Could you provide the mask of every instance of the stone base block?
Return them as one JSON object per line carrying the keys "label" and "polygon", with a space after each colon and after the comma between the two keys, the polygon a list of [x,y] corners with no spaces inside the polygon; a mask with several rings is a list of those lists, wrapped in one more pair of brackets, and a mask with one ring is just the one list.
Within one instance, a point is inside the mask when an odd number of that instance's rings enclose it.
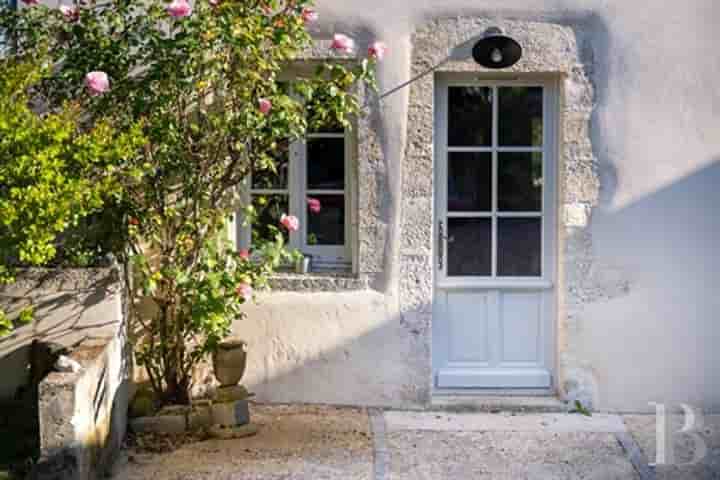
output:
{"label": "stone base block", "polygon": [[211,406],[209,404],[194,406],[187,416],[187,426],[188,430],[193,431],[210,427],[213,423],[213,418]]}
{"label": "stone base block", "polygon": [[240,400],[230,402],[216,403],[212,405],[212,413],[213,423],[221,426],[232,427],[239,425],[243,425],[248,423],[250,419],[248,400]]}
{"label": "stone base block", "polygon": [[160,415],[156,416],[140,417],[130,420],[129,425],[135,433],[151,433],[174,434],[181,434],[185,432],[187,428],[187,420],[185,415]]}

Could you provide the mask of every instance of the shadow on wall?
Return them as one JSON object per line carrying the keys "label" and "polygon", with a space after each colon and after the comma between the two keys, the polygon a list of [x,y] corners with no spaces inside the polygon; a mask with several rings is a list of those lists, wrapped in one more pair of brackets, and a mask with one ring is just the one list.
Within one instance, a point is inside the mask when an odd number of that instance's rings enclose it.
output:
{"label": "shadow on wall", "polygon": [[[598,378],[598,410],[653,411],[647,402],[664,402],[674,407],[684,402],[710,412],[720,412],[720,323],[717,317],[720,307],[718,290],[720,219],[716,209],[720,202],[720,160],[618,211],[593,210],[593,261],[581,286],[587,302],[573,342]],[[371,292],[349,293],[277,293],[252,308],[247,319],[234,325],[236,334],[250,342],[247,385],[258,394],[259,401],[286,402],[308,402],[411,407],[423,407],[430,396],[429,314],[400,317],[387,312],[381,295]]]}
{"label": "shadow on wall", "polygon": [[247,374],[243,381],[260,401],[287,403],[291,402],[420,407],[429,400],[430,374],[429,328],[428,315],[417,315],[401,317],[388,311],[383,294],[371,291],[320,293],[276,292],[262,299],[260,304],[248,306],[248,318],[233,324],[234,334],[249,342]]}
{"label": "shadow on wall", "polygon": [[29,380],[30,346],[33,342],[52,345],[54,350],[59,352],[71,349],[86,339],[113,335],[118,323],[113,302],[107,302],[108,296],[113,294],[110,280],[106,279],[98,284],[96,289],[82,291],[65,291],[43,290],[42,284],[33,290],[18,288],[15,292],[12,286],[0,291],[0,304],[10,314],[32,304],[36,320],[31,324],[20,327],[11,334],[0,340],[0,369],[4,372],[0,388],[0,399],[10,399]]}
{"label": "shadow on wall", "polygon": [[[16,447],[11,458],[5,458],[10,450],[3,449],[0,463],[20,465],[20,471],[26,470],[37,459],[32,478],[42,479],[69,478],[96,478],[95,473],[105,468],[118,450],[125,432],[130,352],[123,320],[127,316],[126,294],[118,277],[112,269],[84,270],[31,270],[20,276],[17,282],[0,290],[0,301],[4,308],[11,312],[30,304],[34,306],[36,321],[14,331],[12,335],[0,340],[0,368],[3,372],[0,384],[0,402],[3,406],[0,424],[3,439],[13,439]],[[79,372],[54,372],[53,367],[57,358],[62,352],[82,366]]]}
{"label": "shadow on wall", "polygon": [[720,157],[708,166],[658,190],[617,211],[598,208],[593,213],[592,227],[595,261],[595,274],[600,290],[607,286],[611,291],[622,282],[626,294],[605,298],[601,295],[587,307],[582,336],[582,345],[599,377],[601,407],[612,409],[654,410],[647,402],[687,403],[708,411],[720,412],[720,334],[719,253],[720,231]]}

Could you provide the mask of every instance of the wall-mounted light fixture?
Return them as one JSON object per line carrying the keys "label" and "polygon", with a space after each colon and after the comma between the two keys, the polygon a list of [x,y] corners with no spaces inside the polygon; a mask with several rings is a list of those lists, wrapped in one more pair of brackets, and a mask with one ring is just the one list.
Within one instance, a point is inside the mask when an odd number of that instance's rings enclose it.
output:
{"label": "wall-mounted light fixture", "polygon": [[[472,57],[478,64],[491,69],[501,69],[510,67],[519,61],[522,56],[522,47],[517,41],[510,37],[504,35],[501,29],[497,27],[490,27],[483,33],[483,38],[476,42],[472,49]],[[419,79],[434,72],[438,68],[454,59],[459,60],[452,51],[449,55],[434,65],[421,72],[407,81],[379,95],[381,100],[409,85]],[[455,48],[462,53],[462,62],[466,59],[467,49],[471,43],[472,39]],[[517,80],[517,78],[510,78],[503,74],[502,80]],[[481,79],[488,80],[487,73]]]}
{"label": "wall-mounted light fixture", "polygon": [[486,30],[483,38],[476,43],[472,50],[473,59],[479,64],[487,68],[494,69],[508,68],[518,62],[522,56],[522,47],[517,41],[510,37],[503,35],[502,30],[497,27],[491,27]]}

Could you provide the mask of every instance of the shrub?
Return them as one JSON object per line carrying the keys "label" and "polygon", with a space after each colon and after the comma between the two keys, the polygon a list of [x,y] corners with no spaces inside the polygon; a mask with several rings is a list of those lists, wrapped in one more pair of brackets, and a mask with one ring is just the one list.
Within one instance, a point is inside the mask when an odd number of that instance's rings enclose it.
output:
{"label": "shrub", "polygon": [[[0,283],[12,282],[17,265],[31,266],[44,265],[56,258],[58,236],[101,209],[106,201],[121,193],[116,173],[143,142],[139,129],[131,128],[121,135],[105,121],[98,121],[93,128],[84,130],[79,127],[80,108],[74,103],[66,103],[58,110],[40,116],[30,108],[29,90],[42,79],[44,72],[36,63],[5,60],[0,62],[0,128]],[[15,323],[0,311],[0,337],[11,331]],[[16,322],[25,323],[29,322],[28,310],[23,310]]]}
{"label": "shrub", "polygon": [[[139,360],[147,369],[154,389],[165,402],[187,403],[193,368],[230,330],[231,322],[242,314],[242,303],[250,299],[252,288],[263,287],[273,269],[289,256],[279,232],[274,241],[259,248],[258,261],[250,262],[219,240],[229,216],[242,207],[238,190],[251,170],[275,170],[276,151],[280,142],[303,137],[309,126],[333,119],[349,127],[349,117],[359,112],[356,84],[363,82],[373,85],[372,61],[384,53],[384,47],[371,49],[370,58],[356,64],[338,62],[318,64],[315,74],[294,80],[292,96],[279,80],[281,72],[312,44],[305,24],[315,18],[308,0],[198,0],[192,6],[184,0],[164,1],[114,0],[63,12],[40,5],[0,15],[0,27],[5,29],[14,55],[48,49],[55,71],[43,84],[42,92],[53,106],[69,99],[80,102],[90,123],[109,116],[114,127],[126,130],[140,121],[146,142],[126,167],[141,176],[141,181],[123,182],[122,198],[131,256],[142,294],[154,304],[154,314],[137,318],[141,328],[137,350]],[[339,35],[333,45],[338,51],[352,48],[352,40]]]}

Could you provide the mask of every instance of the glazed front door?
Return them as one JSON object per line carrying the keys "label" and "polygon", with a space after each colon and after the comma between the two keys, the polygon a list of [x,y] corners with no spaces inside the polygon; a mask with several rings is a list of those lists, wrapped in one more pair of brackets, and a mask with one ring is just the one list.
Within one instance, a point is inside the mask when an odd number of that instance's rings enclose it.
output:
{"label": "glazed front door", "polygon": [[469,77],[437,77],[436,118],[435,293],[433,321],[433,364],[436,389],[550,389],[552,385],[555,295],[555,127],[555,90],[553,82],[484,82]]}

